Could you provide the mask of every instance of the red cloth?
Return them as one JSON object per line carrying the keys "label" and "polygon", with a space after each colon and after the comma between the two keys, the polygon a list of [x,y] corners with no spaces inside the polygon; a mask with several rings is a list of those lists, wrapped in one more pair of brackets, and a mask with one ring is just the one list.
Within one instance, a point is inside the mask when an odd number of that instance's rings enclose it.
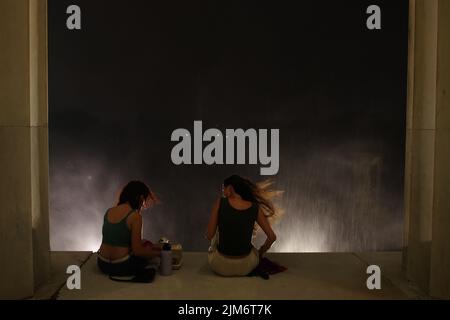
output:
{"label": "red cloth", "polygon": [[287,270],[287,268],[276,263],[272,261],[267,258],[262,258],[259,263],[258,266],[247,276],[259,276],[266,280],[270,278],[268,276],[283,272]]}
{"label": "red cloth", "polygon": [[153,243],[151,241],[144,239],[142,241],[142,245],[145,247],[153,247]]}
{"label": "red cloth", "polygon": [[273,275],[278,273],[283,272],[287,270],[287,268],[278,264],[277,263],[272,261],[267,258],[263,258],[260,262],[257,268],[258,268],[260,272],[266,273],[270,275]]}

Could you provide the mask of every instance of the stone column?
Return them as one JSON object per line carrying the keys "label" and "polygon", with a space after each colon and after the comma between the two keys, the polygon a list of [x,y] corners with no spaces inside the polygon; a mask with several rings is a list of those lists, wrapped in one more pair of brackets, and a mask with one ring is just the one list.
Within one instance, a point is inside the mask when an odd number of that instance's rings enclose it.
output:
{"label": "stone column", "polygon": [[450,138],[448,129],[450,117],[448,92],[450,92],[450,83],[448,58],[450,54],[449,42],[450,36],[450,0],[410,0],[410,31],[407,118],[405,180],[405,243],[407,247],[404,259],[407,275],[429,294],[438,297],[450,297],[450,261],[449,237],[450,229],[449,216],[450,212],[449,155]]}
{"label": "stone column", "polygon": [[408,237],[407,261],[406,265],[408,276],[416,282],[423,288],[429,288],[430,251],[432,236],[433,183],[434,171],[435,119],[436,97],[437,51],[437,10],[438,0],[412,0],[410,11],[410,32],[408,100],[407,116],[405,193],[406,197],[405,209],[408,228],[406,233]]}
{"label": "stone column", "polygon": [[436,96],[435,156],[434,163],[434,183],[433,187],[434,191],[432,233],[430,288],[430,292],[432,296],[450,299],[450,0],[439,0],[438,11],[438,35]]}
{"label": "stone column", "polygon": [[48,279],[50,269],[49,246],[48,168],[47,50],[47,0],[1,0],[0,5],[0,175],[0,202],[2,206],[0,210],[0,252],[1,256],[0,273],[0,298],[13,299],[33,296],[34,288]]}

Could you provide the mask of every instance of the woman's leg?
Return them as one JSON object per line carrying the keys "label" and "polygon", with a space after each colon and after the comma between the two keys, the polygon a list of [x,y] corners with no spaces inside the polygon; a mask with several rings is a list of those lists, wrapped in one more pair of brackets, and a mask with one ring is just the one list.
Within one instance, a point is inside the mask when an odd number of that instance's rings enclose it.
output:
{"label": "woman's leg", "polygon": [[217,230],[216,233],[212,239],[211,238],[210,246],[208,250],[208,263],[213,271],[218,274],[221,275],[225,276],[227,271],[223,269],[224,262],[222,258],[223,257],[218,251],[217,249],[219,234]]}
{"label": "woman's leg", "polygon": [[145,258],[134,256],[129,256],[128,259],[122,262],[116,263],[107,262],[101,259],[102,258],[97,258],[97,263],[100,270],[105,274],[112,276],[133,276],[141,273],[149,266],[149,261]]}
{"label": "woman's leg", "polygon": [[254,247],[252,247],[252,250],[248,257],[247,256],[246,262],[247,264],[245,270],[247,276],[251,271],[252,271],[258,266],[260,261],[259,254],[258,250]]}
{"label": "woman's leg", "polygon": [[232,259],[228,259],[219,253],[216,249],[208,254],[208,261],[209,265],[214,272],[219,275],[224,276],[234,276],[232,268],[230,267],[230,263],[226,260],[230,260]]}
{"label": "woman's leg", "polygon": [[208,255],[208,261],[211,268],[214,272],[220,275],[225,276],[245,276],[249,274],[259,263],[259,255],[257,250],[253,248],[250,254],[246,257],[237,259],[231,258],[226,257],[222,255],[216,250]]}
{"label": "woman's leg", "polygon": [[133,274],[137,274],[141,273],[149,266],[150,262],[150,260],[146,258],[135,256],[130,256],[129,263],[129,267],[133,273]]}
{"label": "woman's leg", "polygon": [[97,264],[102,273],[107,274],[107,275],[111,274],[112,270],[111,268],[111,264],[102,260],[99,258],[97,258]]}

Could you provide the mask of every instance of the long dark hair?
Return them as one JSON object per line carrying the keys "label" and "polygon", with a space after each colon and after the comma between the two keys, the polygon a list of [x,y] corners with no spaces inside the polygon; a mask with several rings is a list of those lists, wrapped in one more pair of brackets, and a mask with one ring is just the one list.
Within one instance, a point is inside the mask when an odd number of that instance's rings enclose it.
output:
{"label": "long dark hair", "polygon": [[135,210],[139,210],[143,204],[142,198],[143,196],[144,202],[150,194],[150,190],[143,182],[139,181],[130,181],[122,190],[119,197],[118,205],[122,204],[127,203]]}
{"label": "long dark hair", "polygon": [[244,178],[238,175],[232,175],[224,180],[223,185],[226,187],[231,185],[236,193],[244,200],[252,202],[257,204],[267,218],[272,222],[277,218],[278,218],[283,214],[282,210],[273,204],[272,199],[282,194],[283,191],[270,189],[274,181],[267,180],[257,183],[253,183],[250,179]]}

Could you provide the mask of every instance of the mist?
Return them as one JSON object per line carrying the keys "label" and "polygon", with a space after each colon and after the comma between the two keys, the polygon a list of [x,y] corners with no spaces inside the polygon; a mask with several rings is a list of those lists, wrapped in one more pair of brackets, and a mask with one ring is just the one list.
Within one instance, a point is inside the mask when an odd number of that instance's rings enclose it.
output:
{"label": "mist", "polygon": [[[366,148],[353,144],[338,146],[334,149],[318,148],[303,158],[283,157],[283,174],[273,179],[275,188],[285,191],[276,204],[286,212],[273,226],[279,238],[271,250],[278,252],[340,252],[374,250],[398,250],[402,245],[402,234],[403,212],[400,189],[396,193],[395,187],[385,188],[386,181],[391,175],[387,169],[382,155],[368,152]],[[157,241],[162,235],[181,243],[187,251],[205,251],[209,243],[203,238],[213,201],[220,195],[220,186],[224,175],[208,174],[208,183],[203,184],[191,180],[169,179],[161,181],[143,173],[140,177],[138,172],[128,175],[122,175],[126,168],[119,168],[99,156],[81,157],[79,152],[65,158],[52,161],[50,192],[51,196],[51,250],[97,250],[100,244],[103,216],[108,208],[116,204],[120,190],[131,178],[140,178],[148,183],[162,199],[161,204],[144,212],[144,238]],[[258,170],[244,165],[240,170],[236,168],[236,172],[250,172]],[[265,238],[260,230],[254,242],[259,245]],[[256,181],[268,178],[254,175]],[[200,194],[193,198],[189,193]]]}
{"label": "mist", "polygon": [[[186,251],[205,251],[209,245],[204,236],[212,204],[220,195],[223,178],[236,173],[258,182],[269,177],[261,176],[260,165],[175,165],[170,156],[175,144],[170,136],[177,128],[192,128],[194,121],[202,121],[204,128],[217,128],[221,133],[228,129],[279,129],[278,169],[273,178],[275,187],[285,191],[277,203],[286,213],[274,226],[278,239],[271,250],[281,252],[305,252],[397,250],[402,247],[403,202],[408,18],[408,2],[379,0],[383,10],[383,28],[374,32],[366,28],[366,10],[371,1],[348,1],[345,6],[334,0],[282,4],[267,2],[221,2],[207,1],[166,3],[134,0],[133,5],[111,6],[106,0],[88,1],[49,0],[49,51],[50,234],[52,250],[97,250],[100,244],[103,216],[107,209],[115,205],[121,188],[130,180],[142,180],[161,197],[162,203],[144,213],[143,236],[153,242],[164,236],[183,245]],[[66,28],[66,7],[71,4],[78,4],[82,11],[82,29],[74,31]],[[258,234],[255,244],[262,242],[264,237]]]}

